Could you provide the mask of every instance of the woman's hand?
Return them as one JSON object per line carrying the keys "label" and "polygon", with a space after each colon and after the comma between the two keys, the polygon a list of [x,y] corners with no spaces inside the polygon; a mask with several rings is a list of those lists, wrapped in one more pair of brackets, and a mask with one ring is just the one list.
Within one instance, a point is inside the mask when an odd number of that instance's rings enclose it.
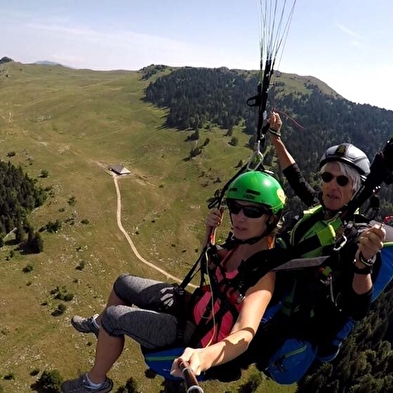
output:
{"label": "woman's hand", "polygon": [[224,207],[219,208],[221,209],[215,208],[211,209],[207,217],[206,222],[206,227],[209,228],[214,229],[221,225],[223,218]]}
{"label": "woman's hand", "polygon": [[182,372],[180,366],[181,362],[187,362],[191,370],[194,374],[198,376],[205,370],[202,363],[202,359],[201,352],[204,349],[196,349],[187,347],[184,351],[182,355],[174,360],[172,366],[171,371],[171,375],[181,378],[182,376]]}

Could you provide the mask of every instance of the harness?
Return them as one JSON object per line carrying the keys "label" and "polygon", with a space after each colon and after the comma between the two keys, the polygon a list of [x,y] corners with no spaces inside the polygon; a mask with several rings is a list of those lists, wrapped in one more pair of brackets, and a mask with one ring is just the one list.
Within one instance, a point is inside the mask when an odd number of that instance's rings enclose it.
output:
{"label": "harness", "polygon": [[[210,260],[215,261],[208,266],[209,272],[210,283],[200,287],[194,292],[193,296],[194,300],[190,303],[195,305],[197,300],[203,299],[209,292],[210,298],[204,312],[201,316],[196,329],[190,341],[194,345],[198,343],[208,336],[210,342],[218,338],[224,316],[229,312],[235,321],[240,311],[240,306],[243,299],[235,289],[233,282],[238,274],[237,271],[231,273],[225,272],[225,263],[237,247],[230,249],[224,260],[217,264],[218,259],[217,254]],[[213,248],[208,252],[212,255]],[[218,250],[214,247],[215,252]]]}
{"label": "harness", "polygon": [[[305,268],[314,268],[318,265],[318,269],[312,284],[315,289],[325,289],[327,284],[333,286],[333,270],[337,267],[340,253],[332,251],[336,240],[336,233],[341,224],[341,220],[337,218],[322,220],[323,209],[320,205],[304,212],[302,217],[293,228],[289,235],[289,239],[277,238],[277,246],[271,249],[259,251],[239,265],[238,272],[233,278],[217,281],[216,269],[222,269],[221,275],[225,277],[222,263],[219,259],[216,246],[212,245],[205,254],[203,264],[208,267],[201,274],[201,285],[194,291],[192,305],[209,290],[214,301],[207,307],[203,316],[197,325],[189,345],[197,345],[202,338],[216,327],[220,328],[222,319],[227,312],[231,312],[233,319],[237,318],[239,311],[238,305],[242,302],[248,289],[256,284],[266,274],[281,267],[293,277],[299,272],[303,273]],[[293,309],[298,306],[296,298],[296,291],[295,284],[292,290],[284,300],[281,312],[290,316]],[[237,245],[236,240],[230,234],[223,246],[231,252]],[[303,263],[301,267],[286,266],[295,258],[302,258]],[[212,306],[219,299],[220,307],[215,314],[215,318],[209,318],[212,312]],[[354,230],[351,236],[352,240],[357,236],[357,230]],[[318,258],[321,254],[330,255],[330,258]],[[183,281],[182,287],[188,285],[188,278],[187,282]]]}
{"label": "harness", "polygon": [[[328,256],[321,265],[307,272],[302,271],[300,275],[290,271],[287,274],[292,282],[290,292],[285,298],[280,312],[288,317],[297,314],[299,318],[305,319],[314,317],[315,299],[328,296],[335,307],[340,308],[339,300],[341,289],[341,277],[346,274],[352,274],[351,265],[343,255],[354,255],[356,247],[356,241],[360,232],[367,227],[368,220],[360,215],[355,215],[356,224],[350,225],[341,232],[342,224],[341,218],[336,217],[323,219],[323,209],[320,205],[306,211],[292,229],[287,240],[290,247],[295,248],[302,258],[307,257]],[[344,239],[338,244],[338,239]],[[287,244],[281,243],[282,247]]]}
{"label": "harness", "polygon": [[320,205],[305,211],[302,217],[295,225],[290,232],[289,244],[293,247],[296,245],[297,252],[303,257],[312,257],[321,255],[325,252],[331,250],[331,246],[335,243],[337,230],[341,227],[342,222],[339,218],[335,217],[326,220],[322,218],[324,213],[323,207]]}

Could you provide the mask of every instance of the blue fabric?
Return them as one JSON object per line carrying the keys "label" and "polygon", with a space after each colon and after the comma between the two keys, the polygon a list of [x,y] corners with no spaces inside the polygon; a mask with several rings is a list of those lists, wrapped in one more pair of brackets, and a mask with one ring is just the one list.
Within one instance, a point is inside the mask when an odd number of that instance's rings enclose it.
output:
{"label": "blue fabric", "polygon": [[297,382],[307,371],[312,364],[316,357],[316,348],[306,341],[295,338],[289,338],[284,343],[280,349],[273,355],[265,372],[275,381],[280,384],[291,384]]}
{"label": "blue fabric", "polygon": [[[150,351],[144,353],[145,361],[149,368],[158,374],[166,379],[173,380],[183,380],[180,378],[175,377],[170,374],[172,364],[175,358],[179,357],[184,351],[185,347],[178,347],[165,350],[158,350],[154,352]],[[196,378],[200,381],[204,379],[203,374]]]}
{"label": "blue fabric", "polygon": [[323,362],[330,362],[335,359],[339,352],[341,348],[343,341],[346,339],[353,329],[357,322],[350,317],[342,328],[337,334],[335,338],[324,346],[318,348],[317,359]]}
{"label": "blue fabric", "polygon": [[374,288],[372,298],[372,302],[376,299],[391,281],[393,277],[393,243],[386,243],[381,251],[382,262],[380,270],[377,277],[374,280]]}
{"label": "blue fabric", "polygon": [[[310,343],[306,341],[294,338],[288,338],[277,352],[273,355],[265,372],[274,380],[280,384],[291,384],[296,382],[303,377],[310,367],[315,359],[325,362],[330,362],[337,356],[341,347],[343,341],[348,337],[356,323],[353,319],[349,319],[332,342],[326,344],[330,351],[325,351],[326,348],[320,348],[320,353],[317,353],[317,349]],[[175,380],[179,379],[170,375],[170,371],[173,360],[181,355],[185,351],[183,347],[145,353],[145,359],[146,363],[153,371],[167,379]],[[372,302],[380,295],[393,278],[393,243],[386,243],[381,252],[381,266],[377,276],[374,279],[374,289],[372,297]],[[263,324],[271,320],[282,306],[282,301],[268,308],[261,322]],[[204,380],[204,375],[198,377],[198,380]]]}
{"label": "blue fabric", "polygon": [[[376,277],[373,277],[373,285],[374,287],[371,301],[375,301],[391,281],[393,277],[393,243],[386,243],[381,251],[381,266]],[[331,350],[329,354],[325,352],[320,356],[318,353],[318,360],[325,362],[330,362],[337,356],[341,347],[343,341],[348,337],[356,323],[354,320],[350,319],[348,321],[338,333],[333,341],[329,345]]]}

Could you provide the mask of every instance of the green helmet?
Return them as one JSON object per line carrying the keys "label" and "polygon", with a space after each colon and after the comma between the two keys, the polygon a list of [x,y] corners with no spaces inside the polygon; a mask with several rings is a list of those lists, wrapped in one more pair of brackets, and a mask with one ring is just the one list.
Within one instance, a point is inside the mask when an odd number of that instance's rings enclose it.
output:
{"label": "green helmet", "polygon": [[284,208],[286,196],[279,182],[274,178],[266,173],[258,171],[252,171],[241,174],[230,184],[226,198],[257,203],[266,206],[273,215],[277,214],[279,212]]}

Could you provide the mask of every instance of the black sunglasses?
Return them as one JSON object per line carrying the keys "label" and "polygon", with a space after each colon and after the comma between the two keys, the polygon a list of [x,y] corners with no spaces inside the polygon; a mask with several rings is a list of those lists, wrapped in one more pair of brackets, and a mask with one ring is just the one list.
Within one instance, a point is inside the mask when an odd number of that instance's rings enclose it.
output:
{"label": "black sunglasses", "polygon": [[342,187],[346,186],[348,184],[349,180],[349,178],[343,175],[335,176],[331,173],[329,172],[325,172],[321,174],[321,175],[323,182],[328,183],[334,179],[335,178],[338,185]]}
{"label": "black sunglasses", "polygon": [[257,206],[249,205],[241,205],[236,202],[236,201],[230,199],[226,199],[226,204],[230,213],[233,214],[239,214],[242,209],[244,215],[249,218],[258,218],[262,217],[263,214],[269,214],[269,212],[266,208]]}

